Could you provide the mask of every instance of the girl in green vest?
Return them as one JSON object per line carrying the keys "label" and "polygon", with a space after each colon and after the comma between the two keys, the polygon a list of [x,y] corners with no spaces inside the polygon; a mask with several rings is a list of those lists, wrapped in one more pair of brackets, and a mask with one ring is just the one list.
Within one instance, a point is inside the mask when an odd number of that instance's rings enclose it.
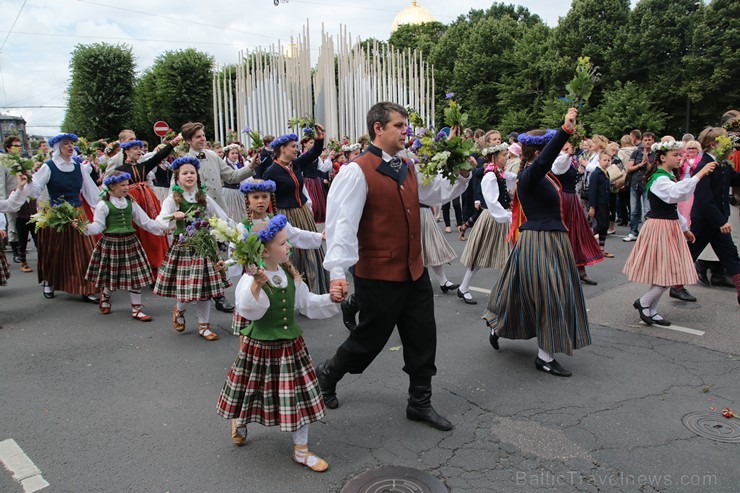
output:
{"label": "girl in green vest", "polygon": [[172,320],[174,329],[182,333],[185,329],[185,308],[187,303],[196,301],[196,308],[199,325],[198,334],[208,341],[218,340],[218,335],[210,329],[210,299],[222,297],[226,287],[230,286],[221,260],[215,262],[210,259],[196,255],[193,248],[178,240],[186,233],[186,214],[192,211],[199,211],[201,218],[217,216],[233,227],[234,223],[214,200],[207,196],[199,176],[200,160],[191,156],[185,156],[175,160],[171,165],[174,180],[178,184],[172,188],[172,192],[163,202],[161,211],[156,220],[163,227],[174,228],[174,241],[158,272],[154,292],[160,296],[176,298],[177,302],[173,310]]}
{"label": "girl in green vest", "polygon": [[320,420],[326,412],[312,361],[295,320],[295,310],[310,318],[320,319],[332,317],[340,310],[330,299],[330,294],[318,295],[311,293],[299,274],[289,262],[290,247],[286,227],[288,223],[285,215],[277,215],[270,220],[266,227],[257,233],[264,246],[264,268],[251,275],[243,275],[236,289],[236,312],[251,322],[242,332],[243,338],[238,356],[229,373],[218,402],[218,414],[232,421],[232,438],[237,445],[245,445],[247,436],[246,423],[256,422],[266,426],[279,426],[281,431],[292,432],[294,445],[293,460],[319,473],[328,470],[327,462],[307,450],[309,423]]}
{"label": "girl in green vest", "polygon": [[108,315],[111,311],[111,291],[124,289],[130,292],[133,319],[146,322],[151,321],[151,317],[142,312],[141,295],[141,288],[152,284],[154,280],[148,259],[134,229],[133,224],[157,236],[164,236],[168,231],[149,217],[144,210],[129,197],[129,185],[132,175],[119,171],[114,171],[103,181],[104,187],[102,197],[95,210],[93,222],[86,227],[85,235],[92,236],[103,233],[94,250],[84,279],[93,282],[97,288],[102,289],[99,306],[102,313]]}

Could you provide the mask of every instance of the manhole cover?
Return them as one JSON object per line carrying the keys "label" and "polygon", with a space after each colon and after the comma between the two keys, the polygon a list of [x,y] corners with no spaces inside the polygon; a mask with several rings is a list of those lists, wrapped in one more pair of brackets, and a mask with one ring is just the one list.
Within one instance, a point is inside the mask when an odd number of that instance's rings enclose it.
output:
{"label": "manhole cover", "polygon": [[340,493],[447,493],[446,487],[432,475],[424,471],[411,468],[391,466],[386,466],[367,471],[351,479],[342,489]]}
{"label": "manhole cover", "polygon": [[728,443],[740,443],[740,420],[724,418],[720,413],[698,412],[688,414],[683,417],[682,422],[688,429],[701,436],[716,441]]}

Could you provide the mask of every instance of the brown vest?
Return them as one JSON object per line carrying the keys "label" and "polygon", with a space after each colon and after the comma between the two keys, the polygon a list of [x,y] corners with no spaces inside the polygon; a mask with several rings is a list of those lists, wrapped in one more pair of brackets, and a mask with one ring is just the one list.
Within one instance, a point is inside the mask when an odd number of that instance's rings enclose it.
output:
{"label": "brown vest", "polygon": [[422,255],[419,200],[416,176],[413,168],[404,164],[398,174],[379,156],[380,150],[373,146],[367,152],[355,159],[366,179],[368,192],[358,231],[359,259],[355,266],[355,274],[362,278],[389,281],[402,281],[417,280],[422,274],[424,269]]}

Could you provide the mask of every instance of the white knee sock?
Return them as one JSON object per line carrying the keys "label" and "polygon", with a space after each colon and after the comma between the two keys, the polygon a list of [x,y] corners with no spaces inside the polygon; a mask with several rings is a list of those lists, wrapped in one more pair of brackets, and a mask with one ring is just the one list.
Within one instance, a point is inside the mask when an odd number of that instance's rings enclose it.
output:
{"label": "white knee sock", "polygon": [[307,424],[297,430],[292,432],[292,436],[294,445],[303,445],[303,446],[307,445],[308,441],[309,425]]}
{"label": "white knee sock", "polygon": [[440,286],[444,286],[447,284],[448,280],[446,276],[445,271],[443,266],[432,266],[430,267],[435,274],[439,281]]}
{"label": "white knee sock", "polygon": [[548,363],[553,361],[554,360],[553,356],[549,353],[540,348],[538,350],[538,358]]}
{"label": "white knee sock", "polygon": [[139,290],[130,290],[131,304],[134,305],[141,305],[142,299],[141,291]]}
{"label": "white knee sock", "polygon": [[470,285],[475,274],[479,271],[479,267],[473,268],[468,268],[460,285],[459,288],[462,293],[465,293],[469,291]]}
{"label": "white knee sock", "polygon": [[196,302],[197,317],[199,323],[208,323],[210,314],[211,305],[210,300],[200,300]]}
{"label": "white knee sock", "polygon": [[644,315],[651,316],[657,306],[659,301],[662,296],[669,288],[667,287],[656,285],[651,285],[647,292],[639,299],[640,305],[645,308],[642,310]]}
{"label": "white knee sock", "polygon": [[178,310],[180,311],[184,311],[186,309],[187,303],[183,302],[177,301],[176,305]]}

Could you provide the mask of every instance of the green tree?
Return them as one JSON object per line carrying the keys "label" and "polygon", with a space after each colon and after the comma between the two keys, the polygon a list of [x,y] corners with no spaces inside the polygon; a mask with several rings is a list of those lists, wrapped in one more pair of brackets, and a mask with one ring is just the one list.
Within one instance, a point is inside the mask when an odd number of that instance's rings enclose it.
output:
{"label": "green tree", "polygon": [[150,70],[145,72],[139,80],[136,88],[137,116],[137,135],[145,135],[151,139],[155,139],[151,125],[158,120],[164,120],[175,130],[188,121],[200,122],[205,125],[207,136],[213,133],[212,69],[213,61],[210,55],[191,48],[183,50],[165,52],[156,59]]}
{"label": "green tree", "polygon": [[78,133],[92,140],[117,135],[120,130],[132,124],[134,104],[133,97],[135,78],[135,64],[131,47],[127,45],[113,45],[105,43],[98,43],[89,45],[76,45],[70,61],[71,79],[68,91],[69,98],[61,131]]}
{"label": "green tree", "polygon": [[439,40],[445,33],[447,26],[439,22],[428,22],[421,24],[415,24],[401,25],[389,38],[388,43],[398,49],[404,51],[408,49],[420,51],[424,57],[428,57]]}
{"label": "green tree", "polygon": [[588,117],[587,123],[592,133],[603,134],[615,140],[635,128],[657,132],[661,132],[665,129],[668,115],[661,110],[659,105],[635,82],[629,81],[625,83],[616,82],[614,87],[604,91],[602,103]]}

